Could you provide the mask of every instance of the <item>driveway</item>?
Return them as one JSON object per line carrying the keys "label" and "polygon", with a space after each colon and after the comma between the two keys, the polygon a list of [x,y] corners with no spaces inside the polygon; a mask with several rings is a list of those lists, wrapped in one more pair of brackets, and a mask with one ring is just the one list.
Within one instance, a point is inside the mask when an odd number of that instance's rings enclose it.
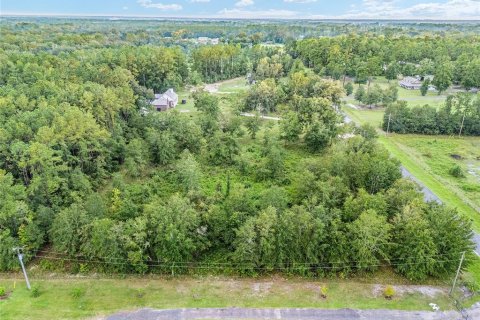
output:
{"label": "driveway", "polygon": [[[279,121],[282,119],[278,117],[274,117],[261,115],[259,117],[262,119],[270,120]],[[254,117],[257,115],[250,113],[240,113],[241,116],[248,117]]]}
{"label": "driveway", "polygon": [[439,311],[435,312],[431,311],[410,311],[388,310],[364,310],[342,309],[335,310],[323,309],[299,309],[295,308],[281,309],[234,308],[206,308],[204,309],[177,309],[165,310],[143,309],[132,312],[123,312],[107,317],[106,320],[174,320],[207,319],[211,320],[218,319],[235,319],[239,320],[244,319],[252,320],[261,319],[308,320],[317,320],[321,319],[330,320],[357,320],[376,319],[403,320],[407,319],[412,320],[456,320],[461,318],[460,314],[455,311]]}

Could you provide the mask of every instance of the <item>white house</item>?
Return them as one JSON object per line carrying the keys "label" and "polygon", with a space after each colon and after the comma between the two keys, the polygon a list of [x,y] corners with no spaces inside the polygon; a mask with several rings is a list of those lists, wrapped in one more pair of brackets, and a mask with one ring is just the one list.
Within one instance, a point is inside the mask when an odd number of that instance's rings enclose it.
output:
{"label": "white house", "polygon": [[203,45],[211,44],[212,45],[218,45],[220,41],[220,39],[218,38],[200,37],[197,39],[197,43]]}

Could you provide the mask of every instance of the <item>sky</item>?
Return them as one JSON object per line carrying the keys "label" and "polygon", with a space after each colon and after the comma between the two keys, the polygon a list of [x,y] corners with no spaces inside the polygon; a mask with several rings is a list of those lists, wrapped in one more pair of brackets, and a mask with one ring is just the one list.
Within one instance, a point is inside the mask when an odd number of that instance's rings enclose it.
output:
{"label": "sky", "polygon": [[271,18],[294,19],[422,19],[445,20],[480,20],[480,0],[0,0],[0,15],[72,15],[154,17],[219,18],[255,18],[262,19]]}

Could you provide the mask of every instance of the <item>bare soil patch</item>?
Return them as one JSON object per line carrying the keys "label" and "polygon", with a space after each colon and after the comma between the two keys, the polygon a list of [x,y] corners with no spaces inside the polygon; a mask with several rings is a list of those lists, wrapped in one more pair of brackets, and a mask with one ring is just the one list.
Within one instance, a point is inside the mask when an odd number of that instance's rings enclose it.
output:
{"label": "bare soil patch", "polygon": [[[413,285],[396,285],[392,287],[394,287],[396,294],[401,296],[407,294],[413,294],[417,293],[433,298],[438,295],[447,293],[447,289],[436,287],[431,286]],[[382,296],[384,291],[385,287],[384,285],[377,285],[379,284],[373,286],[373,292],[374,296]]]}
{"label": "bare soil patch", "polygon": [[256,282],[252,284],[252,290],[256,296],[264,296],[268,295],[273,285],[273,282]]}

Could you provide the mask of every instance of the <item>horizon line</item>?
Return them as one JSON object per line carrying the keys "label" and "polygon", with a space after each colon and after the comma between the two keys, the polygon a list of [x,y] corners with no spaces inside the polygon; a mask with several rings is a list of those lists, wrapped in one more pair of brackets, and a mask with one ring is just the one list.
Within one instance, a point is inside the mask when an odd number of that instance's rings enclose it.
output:
{"label": "horizon line", "polygon": [[224,20],[258,20],[263,21],[274,20],[288,20],[321,21],[398,21],[433,22],[476,22],[480,23],[480,19],[450,19],[446,18],[442,19],[438,18],[362,18],[323,17],[314,18],[316,17],[263,17],[259,18],[247,17],[240,17],[236,18],[216,16],[172,16],[150,15],[133,15],[111,14],[83,14],[61,13],[0,13],[0,18],[24,17],[28,18],[35,17],[70,18],[101,18],[144,19],[177,19],[192,20],[199,19],[203,20],[207,19]]}

